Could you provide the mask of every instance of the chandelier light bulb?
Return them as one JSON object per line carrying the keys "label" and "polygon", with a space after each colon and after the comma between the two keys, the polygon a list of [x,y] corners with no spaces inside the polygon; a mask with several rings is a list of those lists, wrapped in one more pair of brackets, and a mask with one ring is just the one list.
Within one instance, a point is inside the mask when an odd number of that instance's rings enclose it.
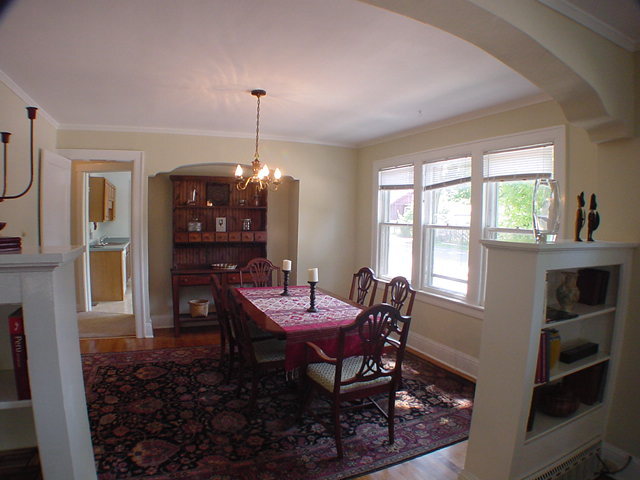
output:
{"label": "chandelier light bulb", "polygon": [[240,164],[238,164],[235,171],[235,176],[241,178],[243,175],[243,169]]}
{"label": "chandelier light bulb", "polygon": [[278,181],[280,180],[282,175],[280,169],[278,168],[276,168],[274,173],[274,177],[276,181]]}

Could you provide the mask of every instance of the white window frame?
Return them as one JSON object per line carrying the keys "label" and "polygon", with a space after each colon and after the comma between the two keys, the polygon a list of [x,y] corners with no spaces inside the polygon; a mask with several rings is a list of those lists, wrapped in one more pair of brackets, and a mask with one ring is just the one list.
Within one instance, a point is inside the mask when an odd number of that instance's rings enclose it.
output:
{"label": "white window frame", "polygon": [[[480,243],[482,236],[486,207],[483,196],[483,155],[489,151],[521,147],[549,142],[554,143],[554,178],[559,182],[561,211],[564,212],[566,185],[565,173],[566,155],[566,127],[556,126],[526,132],[490,138],[376,161],[373,165],[373,218],[375,222],[373,226],[371,263],[378,272],[378,252],[380,235],[378,201],[379,196],[378,172],[385,168],[410,164],[414,164],[414,205],[412,283],[416,288],[421,282],[423,272],[424,238],[423,223],[423,185],[422,164],[453,157],[468,155],[472,156],[472,218],[469,230],[469,267],[468,290],[466,298],[438,291],[420,288],[417,295],[418,300],[478,318],[482,317],[484,294],[484,279],[486,268],[485,252]],[[557,238],[563,238],[563,221]]]}

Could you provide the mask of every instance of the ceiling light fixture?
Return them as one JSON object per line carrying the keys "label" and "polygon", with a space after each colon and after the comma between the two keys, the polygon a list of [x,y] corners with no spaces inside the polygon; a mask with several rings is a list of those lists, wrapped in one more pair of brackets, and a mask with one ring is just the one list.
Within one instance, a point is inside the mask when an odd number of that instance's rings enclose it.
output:
{"label": "ceiling light fixture", "polygon": [[236,183],[237,190],[245,190],[249,184],[255,184],[257,189],[260,190],[269,187],[276,191],[281,181],[281,173],[278,168],[272,173],[266,164],[262,164],[259,159],[259,130],[260,108],[260,97],[266,95],[266,91],[261,89],[251,90],[251,95],[257,97],[257,112],[255,149],[254,158],[252,162],[252,175],[244,179],[244,174],[242,166],[238,164],[235,171]]}

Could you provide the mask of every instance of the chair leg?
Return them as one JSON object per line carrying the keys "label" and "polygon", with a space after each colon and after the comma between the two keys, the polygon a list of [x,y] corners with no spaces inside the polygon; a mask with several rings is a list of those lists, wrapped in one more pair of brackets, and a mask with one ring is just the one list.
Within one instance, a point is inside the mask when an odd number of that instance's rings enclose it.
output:
{"label": "chair leg", "polygon": [[334,436],[336,445],[337,453],[337,458],[342,460],[343,456],[343,450],[341,434],[340,415],[340,409],[338,401],[334,401],[332,406],[332,410],[334,431]]}
{"label": "chair leg", "polygon": [[393,388],[389,395],[388,404],[388,412],[387,416],[389,439],[389,443],[393,444],[395,440],[394,438],[395,410],[396,390]]}

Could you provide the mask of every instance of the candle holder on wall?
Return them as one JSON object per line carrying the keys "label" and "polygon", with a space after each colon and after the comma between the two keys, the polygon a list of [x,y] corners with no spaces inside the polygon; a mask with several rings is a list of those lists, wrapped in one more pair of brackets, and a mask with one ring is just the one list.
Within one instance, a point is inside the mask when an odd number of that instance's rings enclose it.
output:
{"label": "candle holder on wall", "polygon": [[283,271],[284,279],[283,283],[284,287],[283,292],[279,295],[284,296],[290,296],[288,289],[289,277],[290,271],[284,270]]}
{"label": "candle holder on wall", "polygon": [[307,310],[307,312],[309,312],[313,313],[318,311],[315,305],[315,296],[316,286],[318,282],[315,282],[309,281],[310,289],[310,306]]}

